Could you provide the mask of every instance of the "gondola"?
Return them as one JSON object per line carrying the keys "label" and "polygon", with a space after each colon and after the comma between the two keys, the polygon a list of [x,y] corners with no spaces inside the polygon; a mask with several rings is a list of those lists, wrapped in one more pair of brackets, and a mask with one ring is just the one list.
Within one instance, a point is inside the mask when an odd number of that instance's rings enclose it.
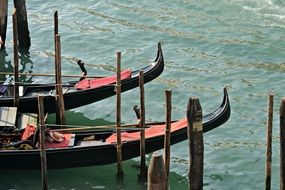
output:
{"label": "gondola", "polygon": [[[78,167],[83,167],[97,165],[104,165],[114,163],[116,162],[116,134],[113,132],[98,132],[98,130],[88,129],[88,130],[73,132],[73,134],[66,133],[60,135],[64,135],[64,141],[47,143],[47,147],[46,151],[47,157],[47,169],[58,169]],[[26,150],[0,150],[0,169],[14,169],[19,170],[40,169],[40,151],[37,147],[36,149]],[[203,126],[203,133],[214,129],[222,125],[229,119],[231,110],[227,91],[225,87],[224,92],[223,103],[214,111],[209,114],[203,116],[202,122]],[[122,148],[122,159],[125,160],[140,156],[140,136],[139,131],[124,131],[121,138],[123,143]],[[164,142],[164,134],[165,124],[158,125],[150,125],[145,131],[146,138],[145,143],[145,150],[147,154],[163,148]],[[171,145],[175,144],[187,139],[187,123],[189,118],[183,118],[183,119],[176,121],[171,124]],[[19,145],[13,147],[23,148],[24,146]],[[61,146],[62,142],[65,147]],[[73,144],[70,146],[70,141]]]}
{"label": "gondola", "polygon": [[[71,109],[86,105],[112,96],[116,94],[114,83],[115,83],[116,76],[110,76],[110,77],[91,79],[84,79],[83,81],[75,82],[68,82],[62,85],[64,100],[65,110]],[[56,113],[56,104],[54,95],[55,93],[55,84],[30,84],[21,86],[22,94],[19,99],[18,111],[24,113],[24,112],[31,113],[38,113],[37,98],[38,95],[44,95],[44,102],[45,112],[50,113]],[[132,71],[128,70],[122,71],[121,92],[124,92],[132,89],[138,87],[139,83],[139,71],[143,70],[144,74],[144,83],[149,82],[159,76],[163,72],[164,66],[164,62],[163,55],[160,42],[158,45],[157,56],[154,62],[148,66],[143,68],[139,70]],[[13,86],[11,85],[8,89],[6,94],[0,95],[0,106],[13,106],[14,99],[13,94]],[[88,83],[96,85],[86,87],[87,82]],[[85,88],[82,88],[82,84],[85,85]]]}

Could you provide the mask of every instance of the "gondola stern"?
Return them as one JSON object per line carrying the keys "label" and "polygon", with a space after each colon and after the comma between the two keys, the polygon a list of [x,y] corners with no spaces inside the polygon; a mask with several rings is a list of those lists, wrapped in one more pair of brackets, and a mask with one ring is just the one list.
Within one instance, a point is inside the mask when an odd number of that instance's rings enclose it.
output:
{"label": "gondola stern", "polygon": [[161,45],[162,47],[163,42],[161,40],[159,43],[158,41],[157,50],[157,55],[155,61],[156,62],[160,61],[159,60],[163,62],[164,64],[163,54],[162,49]]}
{"label": "gondola stern", "polygon": [[230,117],[231,113],[231,110],[229,97],[227,89],[227,87],[225,87],[223,91],[224,93],[223,101],[220,107],[215,111],[210,114],[209,115],[208,121],[204,122],[203,123],[203,131],[204,133],[214,129],[222,125],[228,121]]}
{"label": "gondola stern", "polygon": [[224,87],[224,96],[223,105],[226,107],[225,112],[227,113],[226,116],[227,120],[230,118],[231,112],[230,99],[229,101],[228,89],[227,91],[228,87]]}

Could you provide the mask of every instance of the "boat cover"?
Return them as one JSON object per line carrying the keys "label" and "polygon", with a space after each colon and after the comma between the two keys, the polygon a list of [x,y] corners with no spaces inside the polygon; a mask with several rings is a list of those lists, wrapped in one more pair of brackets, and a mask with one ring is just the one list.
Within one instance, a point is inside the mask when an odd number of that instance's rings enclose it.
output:
{"label": "boat cover", "polygon": [[[164,124],[160,125],[153,125],[145,130],[145,139],[157,136],[164,135],[166,126],[167,125]],[[121,133],[121,140],[122,142],[138,140],[140,139],[140,131],[136,132],[125,132]],[[171,132],[181,129],[188,126],[187,119],[185,118],[173,123],[171,123]],[[112,134],[111,136],[106,139],[106,143],[111,144],[116,143],[117,141],[117,136],[116,134]]]}
{"label": "boat cover", "polygon": [[[79,90],[91,88],[97,88],[106,85],[111,84],[116,82],[117,78],[116,74],[111,76],[102,78],[86,79],[79,81],[75,86],[75,88]],[[130,78],[132,73],[130,69],[128,69],[121,72],[121,80],[123,80],[129,78]]]}

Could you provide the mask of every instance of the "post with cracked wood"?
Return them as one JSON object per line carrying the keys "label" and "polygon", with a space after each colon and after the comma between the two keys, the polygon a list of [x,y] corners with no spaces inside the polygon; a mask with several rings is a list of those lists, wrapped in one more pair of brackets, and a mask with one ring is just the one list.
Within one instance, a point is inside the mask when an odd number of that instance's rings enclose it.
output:
{"label": "post with cracked wood", "polygon": [[202,109],[198,98],[196,97],[190,97],[187,108],[187,112],[188,128],[189,150],[190,160],[189,167],[189,171],[188,175],[189,179],[189,190],[202,190],[203,188],[203,178],[204,150],[203,135],[202,114]]}
{"label": "post with cracked wood", "polygon": [[172,92],[171,90],[167,90],[165,91],[166,103],[166,127],[165,131],[164,146],[164,157],[165,161],[166,179],[166,186],[168,186],[169,177],[170,163],[170,147],[171,141],[170,143],[171,123],[171,98]]}
{"label": "post with cracked wood", "polygon": [[148,172],[148,177],[147,190],[163,190],[167,189],[166,182],[167,179],[165,167],[163,157],[160,152],[157,151],[153,153],[152,156],[149,167]]}

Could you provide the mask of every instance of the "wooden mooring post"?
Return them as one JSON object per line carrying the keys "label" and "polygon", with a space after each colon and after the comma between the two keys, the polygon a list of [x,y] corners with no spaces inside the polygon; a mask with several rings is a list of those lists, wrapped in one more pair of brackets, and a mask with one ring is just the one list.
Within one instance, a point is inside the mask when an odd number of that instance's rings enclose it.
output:
{"label": "wooden mooring post", "polygon": [[[55,61],[55,68],[57,68],[58,56],[58,54],[56,52],[57,52],[57,48],[56,43],[57,45],[56,38],[57,34],[58,36],[58,13],[59,12],[55,11],[54,16],[54,37],[55,51],[55,57],[54,55]],[[56,77],[59,74],[57,73],[58,71],[59,70],[55,69],[55,79],[56,84],[59,84],[58,77]]]}
{"label": "wooden mooring post", "polygon": [[167,180],[165,167],[163,158],[161,154],[157,151],[153,153],[152,156],[148,171],[148,177],[147,190],[163,190],[167,189],[166,180]]}
{"label": "wooden mooring post", "polygon": [[280,108],[280,190],[285,190],[285,97],[283,97],[281,101]]}
{"label": "wooden mooring post", "polygon": [[147,172],[145,154],[145,115],[145,105],[144,86],[144,75],[143,71],[140,71],[139,73],[139,77],[140,95],[140,128],[141,126],[140,135],[140,159],[141,157],[140,166],[140,173],[139,178],[141,182],[147,181],[146,180],[147,176]]}
{"label": "wooden mooring post", "polygon": [[19,46],[22,48],[29,48],[31,45],[30,32],[29,34],[28,23],[26,7],[26,0],[14,0],[14,5],[17,11],[17,21],[19,41]]}
{"label": "wooden mooring post", "polygon": [[268,99],[268,110],[267,127],[267,141],[266,158],[266,167],[265,184],[265,190],[270,190],[271,188],[271,173],[272,155],[272,132],[273,114],[273,106],[274,96],[273,94],[269,94]]}
{"label": "wooden mooring post", "polygon": [[40,141],[40,149],[41,167],[42,184],[42,188],[43,190],[47,190],[48,188],[47,168],[47,162],[45,144],[45,133],[46,129],[44,119],[44,97],[42,96],[38,96],[38,103],[39,117]]}
{"label": "wooden mooring post", "polygon": [[8,0],[0,0],[0,49],[3,49],[5,46],[6,37],[7,27],[8,9]]}
{"label": "wooden mooring post", "polygon": [[188,127],[189,149],[190,160],[189,167],[189,174],[188,174],[190,186],[189,184],[189,190],[202,190],[203,188],[203,168],[204,160],[203,162],[204,154],[203,132],[202,117],[202,109],[198,98],[194,97],[190,97],[188,104],[187,110],[186,115],[187,113]]}
{"label": "wooden mooring post", "polygon": [[55,11],[54,16],[54,34],[55,54],[55,81],[56,85],[55,87],[56,91],[56,95],[55,98],[57,106],[56,119],[56,123],[58,124],[65,125],[66,123],[65,113],[65,109],[63,93],[62,88],[61,69],[61,49],[60,36],[58,33],[58,13],[59,12]]}
{"label": "wooden mooring post", "polygon": [[19,106],[19,74],[18,76],[19,68],[19,63],[18,46],[18,33],[16,9],[13,9],[12,20],[13,18],[13,41],[14,59],[14,106],[17,107]]}
{"label": "wooden mooring post", "polygon": [[170,168],[170,142],[171,124],[171,94],[172,94],[171,90],[167,90],[166,92],[165,90],[166,104],[166,127],[165,131],[164,146],[164,157],[165,161],[166,179],[166,187],[168,187],[169,172]]}
{"label": "wooden mooring post", "polygon": [[55,11],[54,16],[54,38],[57,34],[58,36],[58,11]]}
{"label": "wooden mooring post", "polygon": [[57,107],[56,120],[57,124],[65,125],[66,123],[65,114],[65,110],[63,93],[62,89],[61,70],[61,50],[60,35],[57,34],[55,37],[55,42],[56,42],[55,46],[56,52],[55,51],[56,57],[55,71],[56,77],[56,83],[55,85],[57,97],[56,95],[55,99],[56,97]]}
{"label": "wooden mooring post", "polygon": [[117,177],[121,178],[124,176],[122,164],[122,151],[121,132],[121,52],[117,52],[117,72],[116,91],[116,122],[117,128],[116,126],[117,142]]}

